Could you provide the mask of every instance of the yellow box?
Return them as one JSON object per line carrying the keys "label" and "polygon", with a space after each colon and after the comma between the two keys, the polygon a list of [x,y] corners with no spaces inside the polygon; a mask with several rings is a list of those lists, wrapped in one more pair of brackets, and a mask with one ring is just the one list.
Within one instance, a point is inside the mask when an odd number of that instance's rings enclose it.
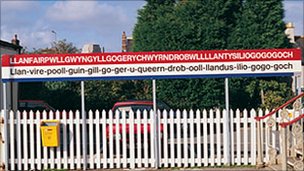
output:
{"label": "yellow box", "polygon": [[57,120],[43,120],[45,121],[41,121],[41,129],[42,145],[45,147],[57,147],[59,146],[60,138],[59,132],[60,128],[60,122]]}

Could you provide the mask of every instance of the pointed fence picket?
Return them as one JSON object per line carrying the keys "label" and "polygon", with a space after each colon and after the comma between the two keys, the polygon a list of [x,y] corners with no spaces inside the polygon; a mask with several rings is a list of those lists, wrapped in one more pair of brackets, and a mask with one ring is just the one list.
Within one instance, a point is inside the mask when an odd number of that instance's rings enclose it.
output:
{"label": "pointed fence picket", "polygon": [[[168,111],[159,112],[159,137],[155,137],[153,120],[154,116],[154,111],[115,112],[109,111],[88,111],[86,123],[83,123],[81,115],[79,111],[34,112],[8,112],[8,130],[1,131],[7,131],[10,138],[4,143],[9,143],[9,149],[5,150],[9,155],[9,163],[5,163],[9,170],[76,169],[83,169],[83,161],[87,160],[87,168],[91,169],[110,168],[125,168],[184,167],[219,166],[228,164],[237,165],[256,165],[256,123],[253,117],[263,115],[264,111],[246,110],[242,111],[238,110],[229,112],[230,116],[224,116],[228,113],[224,110],[215,109],[213,110],[192,110],[188,111],[184,110]],[[60,146],[56,147],[43,147],[41,141],[40,123],[44,120],[55,119],[60,121]],[[87,154],[83,154],[82,127],[86,125],[87,135],[86,143]],[[155,141],[159,142],[158,157],[155,150]],[[226,136],[224,133],[228,126],[231,134]],[[278,137],[274,135],[271,140],[272,143],[276,142]],[[1,151],[1,162],[5,161]],[[265,144],[263,148],[267,150],[268,146]],[[0,143],[1,148],[5,146]],[[263,134],[267,134],[266,129]],[[268,160],[267,155],[264,160]],[[154,165],[159,162],[159,166]],[[160,161],[156,161],[157,157]]]}

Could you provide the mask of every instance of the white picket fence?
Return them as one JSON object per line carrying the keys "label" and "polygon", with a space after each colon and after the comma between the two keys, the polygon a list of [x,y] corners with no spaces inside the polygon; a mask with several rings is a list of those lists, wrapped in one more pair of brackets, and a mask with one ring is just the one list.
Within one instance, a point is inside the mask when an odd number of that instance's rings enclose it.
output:
{"label": "white picket fence", "polygon": [[[1,154],[0,158],[8,170],[57,169],[77,169],[86,168],[90,169],[109,168],[122,168],[189,167],[200,167],[229,165],[256,165],[256,122],[253,117],[264,115],[263,111],[248,110],[240,111],[241,110],[231,111],[228,116],[225,110],[212,110],[208,111],[204,110],[190,111],[171,110],[170,112],[165,111],[158,114],[158,120],[159,136],[155,139],[153,119],[153,111],[135,112],[131,112],[127,115],[124,111],[123,114],[103,111],[88,112],[86,119],[82,119],[79,111],[49,113],[31,112],[27,113],[13,112],[7,112],[7,123],[2,123],[1,127],[2,137],[6,131],[9,138],[0,144]],[[56,119],[60,121],[60,139],[61,145],[58,147],[43,147],[41,140],[40,122],[50,119]],[[82,131],[83,121],[86,121],[86,144],[82,144]],[[87,153],[84,156],[83,149],[85,145]],[[115,130],[119,130],[114,133],[108,130]],[[0,116],[4,116],[4,111],[2,111]]]}

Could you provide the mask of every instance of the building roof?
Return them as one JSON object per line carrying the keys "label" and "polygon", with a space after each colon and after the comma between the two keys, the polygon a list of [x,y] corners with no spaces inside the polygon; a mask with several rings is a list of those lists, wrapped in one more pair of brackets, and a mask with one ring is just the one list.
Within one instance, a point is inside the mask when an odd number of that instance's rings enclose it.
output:
{"label": "building roof", "polygon": [[6,47],[11,48],[17,50],[21,50],[22,48],[22,46],[13,44],[2,40],[0,40],[0,46],[2,47]]}

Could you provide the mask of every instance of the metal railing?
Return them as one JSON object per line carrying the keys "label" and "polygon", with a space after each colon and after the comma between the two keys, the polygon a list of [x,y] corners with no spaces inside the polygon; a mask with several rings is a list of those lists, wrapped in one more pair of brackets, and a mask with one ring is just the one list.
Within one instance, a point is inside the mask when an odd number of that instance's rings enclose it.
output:
{"label": "metal railing", "polygon": [[[263,116],[259,116],[255,117],[257,124],[257,168],[264,167],[264,159],[266,156],[268,162],[267,165],[271,167],[277,165],[279,170],[287,170],[288,164],[292,165],[295,170],[304,170],[303,151],[303,129],[304,115],[302,111],[302,106],[301,99],[304,95],[303,93],[289,100],[285,103],[279,107],[274,110]],[[293,108],[288,110],[287,111],[286,107],[293,102]],[[263,153],[263,147],[268,146],[268,150]],[[278,119],[274,119],[278,117],[275,117],[272,116],[279,113]],[[264,130],[267,133],[263,134]]]}
{"label": "metal railing", "polygon": [[[304,170],[303,150],[304,150],[303,134],[303,130],[304,114],[302,114],[300,115],[294,119],[288,122],[281,122],[279,125],[281,126],[282,146],[282,170],[287,170],[287,167],[288,163],[294,166],[294,170]],[[302,156],[297,157],[297,153],[298,153]],[[290,161],[287,160],[289,159]]]}

